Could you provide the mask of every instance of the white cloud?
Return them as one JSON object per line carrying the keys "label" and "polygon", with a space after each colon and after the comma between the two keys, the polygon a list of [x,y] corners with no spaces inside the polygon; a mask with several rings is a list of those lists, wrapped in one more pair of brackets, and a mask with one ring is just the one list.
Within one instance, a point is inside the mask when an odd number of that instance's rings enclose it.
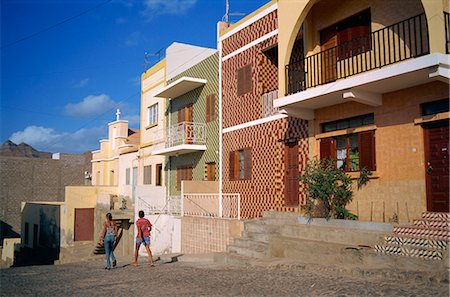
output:
{"label": "white cloud", "polygon": [[134,46],[138,45],[141,39],[141,32],[137,31],[136,31],[132,33],[131,33],[129,37],[126,39],[125,44],[127,46]]}
{"label": "white cloud", "polygon": [[130,128],[134,127],[139,128],[140,120],[140,116],[135,114],[136,115],[125,115],[120,119],[128,120],[129,126]]}
{"label": "white cloud", "polygon": [[90,95],[84,98],[81,102],[73,104],[71,103],[67,104],[65,107],[66,114],[73,116],[85,117],[90,116],[95,116],[103,113],[108,110],[115,108],[120,108],[121,104],[111,99],[109,95],[103,94],[98,95]]}
{"label": "white cloud", "polygon": [[90,150],[95,150],[99,148],[99,140],[105,138],[107,133],[107,128],[103,127],[83,128],[71,133],[67,132],[58,133],[52,128],[48,128],[40,126],[33,126],[35,125],[26,127],[23,131],[18,131],[12,134],[9,139],[15,143],[19,143],[23,142],[32,146],[37,150],[53,152],[74,153],[81,153]]}
{"label": "white cloud", "polygon": [[86,79],[83,79],[73,84],[73,87],[76,88],[81,88],[87,85],[89,81],[89,78],[84,78]]}
{"label": "white cloud", "polygon": [[169,14],[174,15],[179,15],[184,14],[192,7],[196,4],[197,0],[145,0],[144,4],[145,8],[142,14],[147,17],[150,18],[155,15]]}
{"label": "white cloud", "polygon": [[115,19],[115,23],[119,25],[127,23],[128,20],[127,19],[122,17],[119,17]]}

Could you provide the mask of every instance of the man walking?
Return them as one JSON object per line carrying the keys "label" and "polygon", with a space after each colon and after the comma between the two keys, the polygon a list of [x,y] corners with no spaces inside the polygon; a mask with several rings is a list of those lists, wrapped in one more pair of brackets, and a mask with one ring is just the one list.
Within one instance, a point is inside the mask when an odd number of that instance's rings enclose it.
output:
{"label": "man walking", "polygon": [[145,244],[144,245],[147,251],[149,259],[148,258],[149,265],[154,266],[152,254],[150,248],[150,232],[152,228],[152,225],[148,219],[144,218],[144,211],[140,210],[138,214],[140,218],[136,221],[137,233],[135,251],[135,256],[134,261],[131,265],[135,267],[137,266],[138,256],[139,249],[141,244]]}

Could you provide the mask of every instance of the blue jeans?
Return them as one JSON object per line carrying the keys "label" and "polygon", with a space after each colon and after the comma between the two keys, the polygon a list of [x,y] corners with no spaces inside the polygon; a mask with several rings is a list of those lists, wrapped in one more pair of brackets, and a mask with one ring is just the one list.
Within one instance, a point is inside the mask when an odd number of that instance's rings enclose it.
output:
{"label": "blue jeans", "polygon": [[111,261],[115,261],[116,259],[113,252],[113,246],[115,238],[116,237],[112,234],[108,235],[106,235],[104,239],[104,245],[106,257],[106,260],[107,268],[111,268],[110,258],[113,260]]}

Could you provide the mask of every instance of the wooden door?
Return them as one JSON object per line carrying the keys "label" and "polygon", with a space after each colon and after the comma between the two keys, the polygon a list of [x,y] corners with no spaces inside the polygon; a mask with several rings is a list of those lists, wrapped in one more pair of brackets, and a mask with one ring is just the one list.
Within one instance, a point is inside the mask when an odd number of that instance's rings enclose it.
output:
{"label": "wooden door", "polygon": [[94,230],[94,208],[75,208],[74,236],[74,241],[89,241],[93,240]]}
{"label": "wooden door", "polygon": [[285,151],[285,163],[286,167],[285,186],[285,206],[299,206],[299,163],[298,142],[286,144]]}
{"label": "wooden door", "polygon": [[195,137],[194,133],[193,124],[193,106],[194,105],[190,104],[178,110],[178,121],[179,125],[184,122],[184,126],[179,126],[184,131],[180,131],[180,133],[184,133],[184,139],[183,143],[192,144]]}
{"label": "wooden door", "polygon": [[437,212],[449,212],[449,121],[444,122],[425,127],[425,158],[427,205],[427,210]]}
{"label": "wooden door", "polygon": [[336,26],[332,26],[323,30],[320,32],[321,44],[321,59],[320,57],[321,65],[321,84],[322,84],[334,81],[337,79],[337,51],[338,39]]}

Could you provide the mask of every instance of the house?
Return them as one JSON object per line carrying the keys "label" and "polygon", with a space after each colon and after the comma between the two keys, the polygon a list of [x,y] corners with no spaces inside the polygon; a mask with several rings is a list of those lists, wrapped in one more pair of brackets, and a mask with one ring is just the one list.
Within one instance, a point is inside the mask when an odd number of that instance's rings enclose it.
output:
{"label": "house", "polygon": [[300,172],[304,170],[308,157],[308,121],[286,114],[273,104],[279,93],[278,75],[285,67],[279,65],[278,33],[280,20],[277,1],[272,1],[230,26],[221,23],[218,38],[221,66],[221,107],[222,123],[221,127],[222,149],[222,193],[241,193],[241,217],[246,218],[260,217],[264,210],[291,211],[298,211],[305,199],[299,179]]}
{"label": "house", "polygon": [[361,169],[366,168],[372,172],[369,183],[356,194],[349,208],[363,221],[391,221],[410,222],[424,211],[449,212],[449,206],[449,100],[449,6],[447,1],[418,0],[404,1],[289,1],[279,0],[277,4],[278,20],[278,98],[274,102],[275,107],[285,110],[288,115],[308,121],[309,158],[334,158],[337,167],[344,170],[355,179],[359,177]]}

